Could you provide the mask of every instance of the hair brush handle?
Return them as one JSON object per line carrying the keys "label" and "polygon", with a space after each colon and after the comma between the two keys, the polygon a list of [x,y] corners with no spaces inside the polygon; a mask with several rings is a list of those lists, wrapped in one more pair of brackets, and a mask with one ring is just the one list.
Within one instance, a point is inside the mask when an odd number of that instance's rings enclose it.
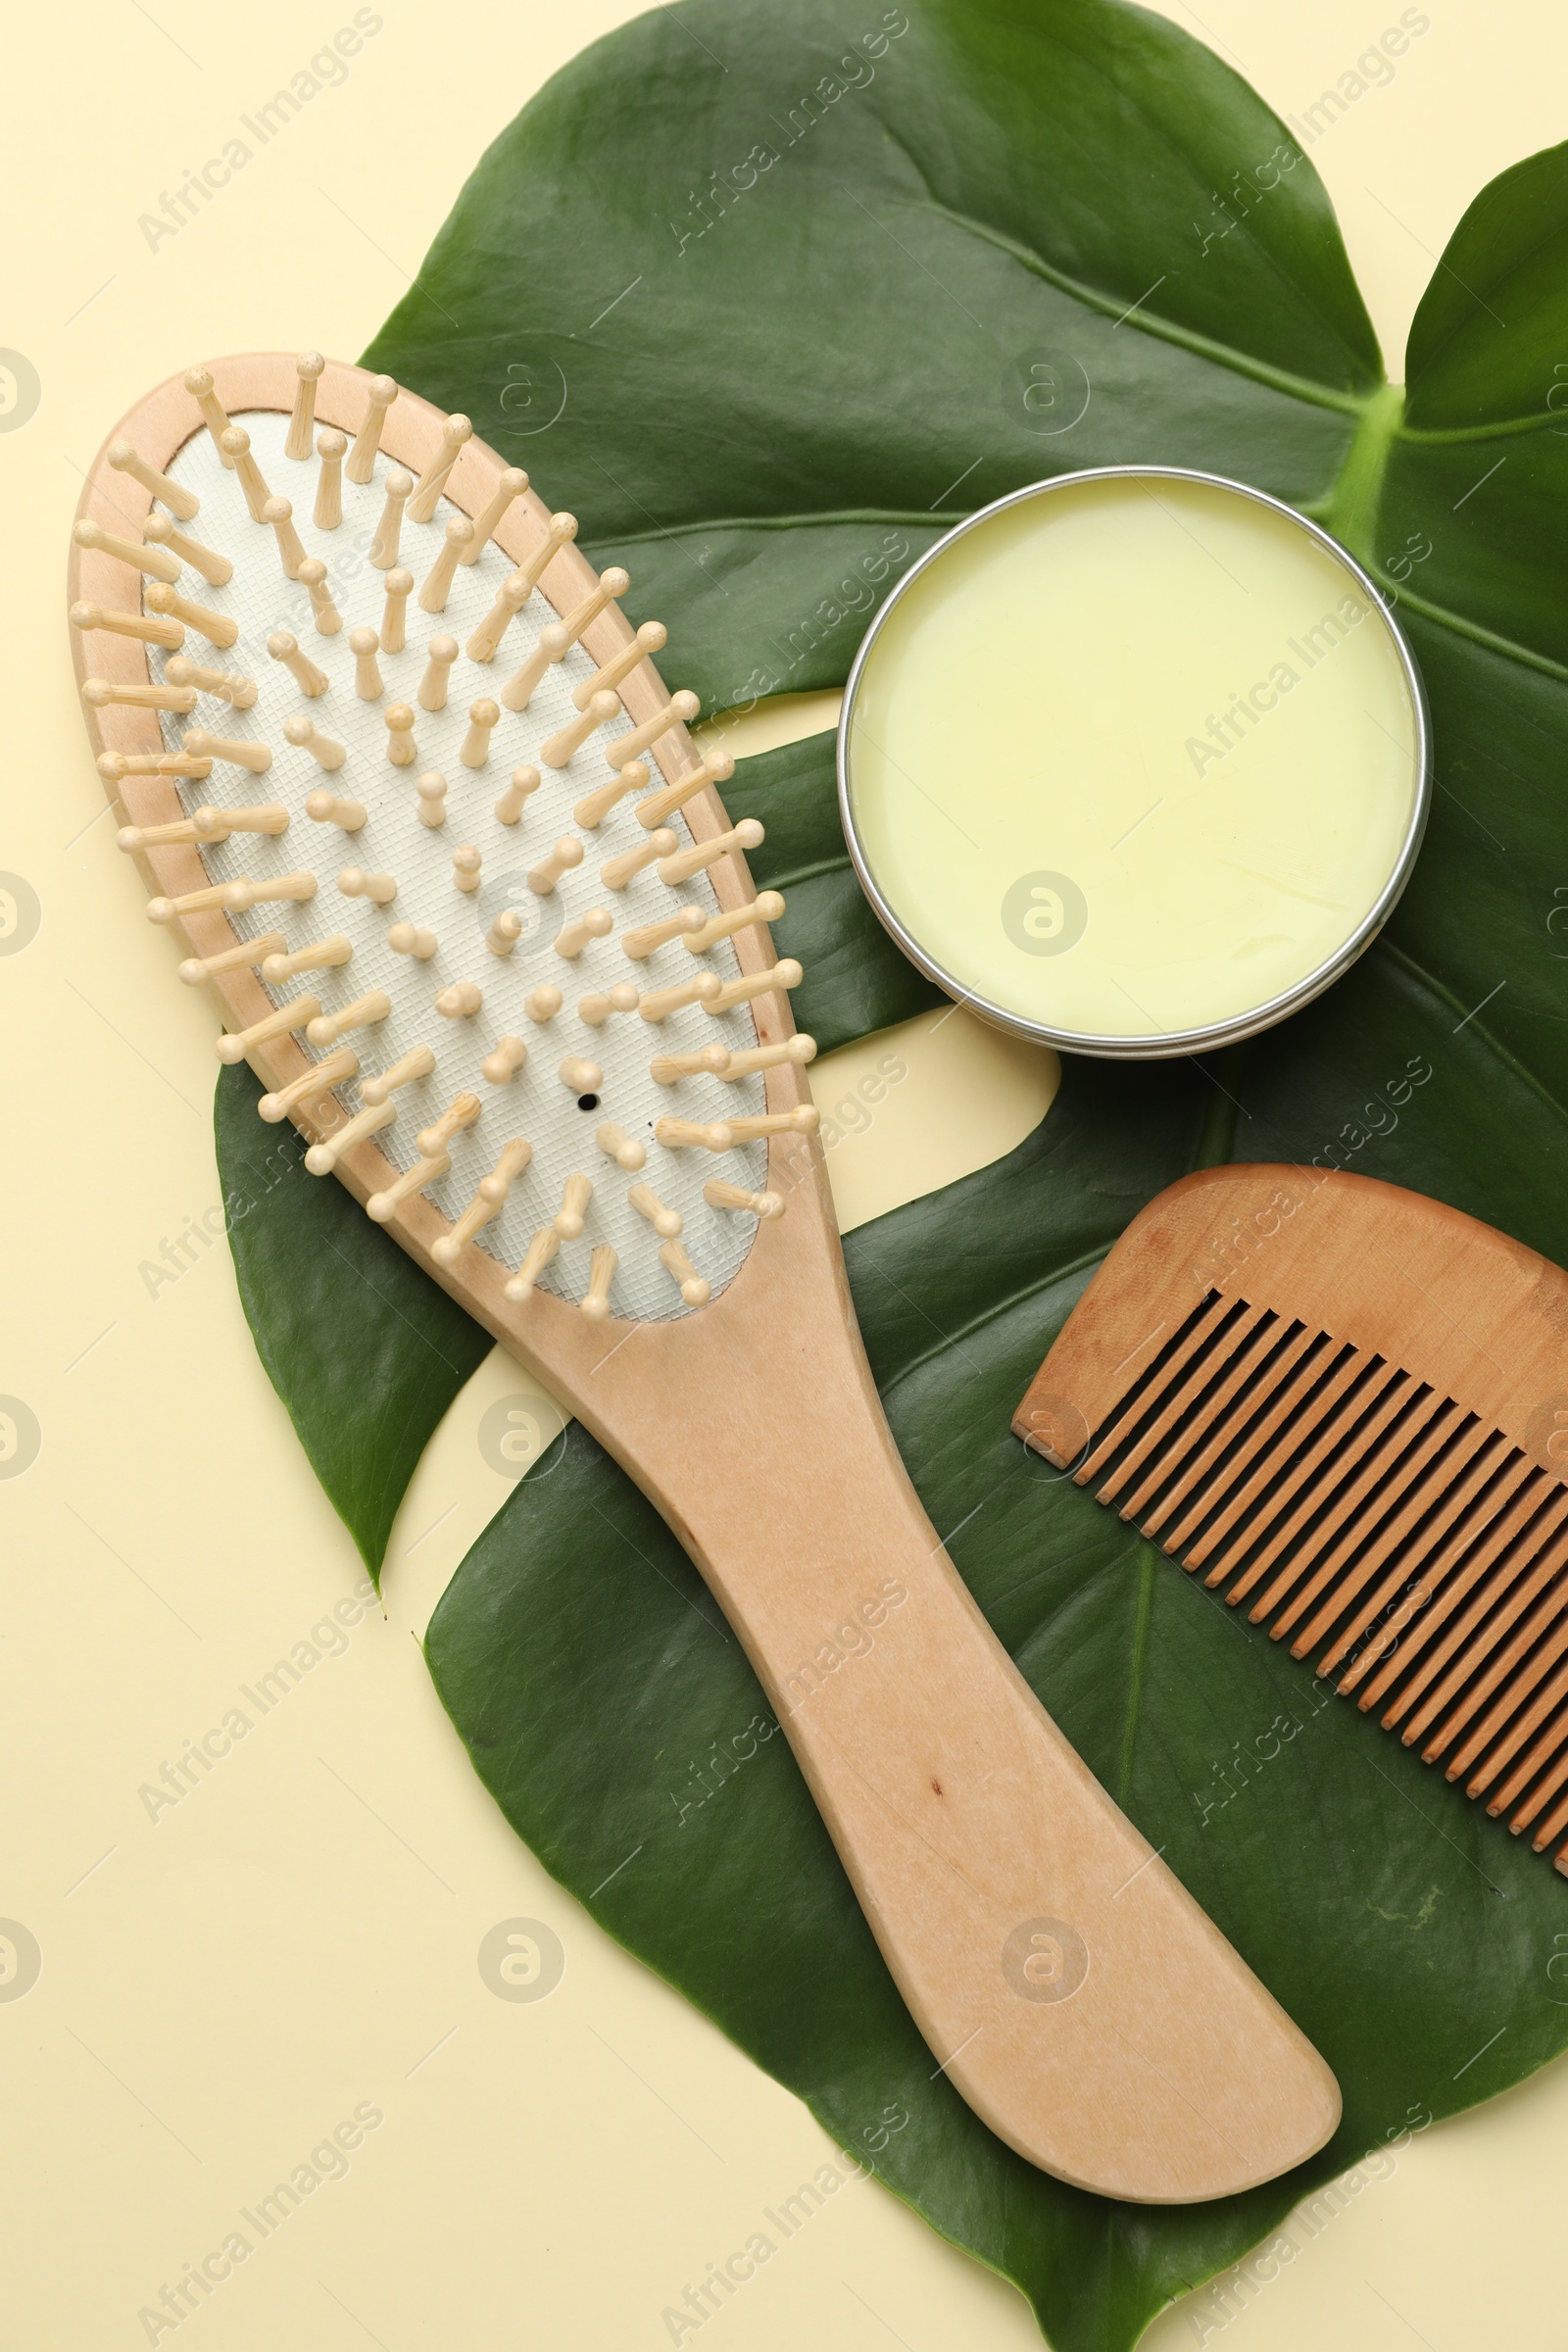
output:
{"label": "hair brush handle", "polygon": [[[775,1234],[794,1312],[785,1330],[757,1298],[749,1314],[707,1308],[708,1345],[688,1352],[680,1326],[645,1330],[576,1393],[585,1417],[661,1506],[719,1599],[764,1684],[905,2000],[956,2089],[1001,2137],[1031,2162],[1083,2188],[1129,2200],[1175,2203],[1235,2193],[1290,2170],[1324,2143],[1340,2120],[1339,2086],[1322,2059],[1090,1773],[1030,1690],[961,1582],[914,1493],[881,1410],[843,1282],[804,1280],[804,1261],[820,1248],[800,1193]],[[672,1418],[657,1362],[628,1360],[668,1348],[683,1408]]]}

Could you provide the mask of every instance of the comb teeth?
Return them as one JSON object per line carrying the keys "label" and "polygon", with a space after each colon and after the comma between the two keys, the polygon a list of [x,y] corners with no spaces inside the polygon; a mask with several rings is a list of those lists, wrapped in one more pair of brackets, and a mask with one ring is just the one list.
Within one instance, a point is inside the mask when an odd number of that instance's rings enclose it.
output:
{"label": "comb teeth", "polygon": [[[1399,1366],[1238,1296],[1210,1290],[1091,1434],[1073,1477],[1217,1592],[1303,1659],[1411,1746],[1510,1827],[1544,1852],[1568,1831],[1568,1490],[1485,1420]],[[1568,1876],[1568,1842],[1552,1858]]]}

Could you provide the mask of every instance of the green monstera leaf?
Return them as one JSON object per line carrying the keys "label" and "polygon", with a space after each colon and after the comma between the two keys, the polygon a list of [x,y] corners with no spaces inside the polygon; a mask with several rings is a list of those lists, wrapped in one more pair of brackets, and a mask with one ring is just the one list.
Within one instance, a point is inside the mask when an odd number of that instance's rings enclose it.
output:
{"label": "green monstera leaf", "polygon": [[632,569],[638,598],[671,625],[673,673],[714,706],[841,682],[870,612],[901,569],[962,514],[1021,483],[1068,468],[1138,460],[1217,469],[1302,504],[1328,499],[1383,371],[1324,190],[1278,122],[1231,70],[1165,21],[1101,0],[950,0],[910,8],[709,3],[637,20],[560,74],[490,149],[367,361],[454,409],[579,516],[586,545]]}
{"label": "green monstera leaf", "polygon": [[[1004,1161],[848,1237],[849,1275],[877,1382],[905,1460],[962,1575],[1028,1680],[1084,1757],[1335,2067],[1346,2099],[1342,2130],[1313,2163],[1247,2196],[1181,2208],[1134,2207],[1075,2191],[1038,2172],[990,2134],[939,2074],[897,1993],[757,1680],[662,1520],[577,1425],[479,1539],[442,1599],[426,1641],[437,1687],[486,1783],[529,1845],[600,1919],[805,2099],[839,2140],[945,2233],[1019,2283],[1060,2352],[1127,2347],[1161,2304],[1244,2253],[1309,2188],[1377,2147],[1525,2074],[1561,2048],[1566,2031],[1545,1969],[1565,1907],[1556,1876],[1248,1624],[1010,1438],[1009,1415],[1089,1273],[1142,1200],[1195,1162],[1206,1092],[1191,1072],[1116,1072],[1076,1064],[1043,1126]],[[1359,1002],[1377,1053],[1434,1046],[1447,1011],[1370,989]],[[584,1735],[584,1714],[618,1727],[612,1744]]]}
{"label": "green monstera leaf", "polygon": [[[688,1993],[945,2233],[1019,2282],[1062,2352],[1123,2352],[1160,2304],[1247,2250],[1312,2182],[1379,2143],[1518,2081],[1568,2040],[1545,1970],[1564,1915],[1561,1882],[1445,1784],[1008,1437],[1010,1410],[1092,1270],[1144,1200],[1189,1167],[1229,1156],[1347,1165],[1448,1200],[1568,1263],[1568,859],[1558,859],[1568,710],[1568,589],[1558,585],[1568,467],[1568,158],[1560,149],[1506,172],[1466,215],[1415,321],[1402,395],[1384,373],[1323,190],[1282,126],[1234,74],[1167,23],[1111,0],[927,0],[906,10],[687,0],[598,44],[552,82],[488,153],[368,360],[473,421],[582,520],[585,543],[633,568],[637,612],[669,621],[668,674],[718,706],[841,679],[870,612],[902,568],[956,515],[1024,481],[1086,465],[1194,464],[1257,484],[1325,519],[1374,570],[1405,617],[1433,705],[1439,792],[1417,875],[1378,947],[1317,1006],[1211,1067],[1070,1068],[1047,1122],[1009,1157],[850,1237],[848,1266],[875,1375],[920,1495],[999,1634],[1080,1751],[1330,2059],[1347,2096],[1343,2132],[1314,2164],[1245,2198],[1181,2209],[1130,2208],[1064,2188],[1002,2148],[929,2067],[746,1660],[661,1521],[576,1426],[473,1547],[431,1623],[431,1669],[483,1778],[533,1848],[612,1932]],[[352,1318],[298,1320],[290,1303],[321,1260],[282,1184],[258,1191],[235,1234],[258,1344],[341,1508],[355,1482],[326,1451],[327,1403],[362,1379],[368,1333],[405,1439],[379,1474],[395,1486],[459,1356],[434,1375],[377,1233]],[[802,1018],[827,1044],[864,1033],[928,1002],[853,891],[822,740],[744,764],[729,797],[770,824],[759,878],[789,890],[779,946],[808,964]]]}
{"label": "green monstera leaf", "polygon": [[787,897],[787,916],[774,932],[782,951],[801,962],[805,976],[791,999],[796,1023],[826,1052],[947,1001],[904,956],[873,914],[854,875],[836,808],[836,736],[827,735],[747,760],[737,806],[764,822],[767,838],[748,861],[760,888],[777,889]]}
{"label": "green monstera leaf", "polygon": [[378,1577],[398,1505],[435,1426],[492,1345],[487,1335],[360,1207],[342,1186],[310,1177],[296,1130],[263,1126],[255,1108],[264,1090],[242,1062],[225,1068],[219,1081],[214,1121],[228,1233],[243,1306],[266,1368],[292,1418],[320,1483],[354,1537],[373,1579]]}

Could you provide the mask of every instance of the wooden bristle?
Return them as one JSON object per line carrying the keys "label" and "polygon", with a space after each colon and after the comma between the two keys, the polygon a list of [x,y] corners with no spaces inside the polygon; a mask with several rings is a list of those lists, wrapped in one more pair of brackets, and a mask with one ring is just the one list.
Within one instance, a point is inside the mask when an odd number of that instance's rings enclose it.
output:
{"label": "wooden bristle", "polygon": [[175,518],[186,521],[193,519],[200,510],[200,497],[152,466],[128,442],[118,440],[110,444],[106,453],[109,466],[129,474],[147,490],[153,499],[160,500]]}
{"label": "wooden bristle", "polygon": [[645,660],[650,659],[664,647],[667,632],[662,623],[647,622],[640,626],[631,644],[600,667],[593,676],[573,689],[571,698],[575,708],[581,710],[586,709],[595,692],[615,688]]}
{"label": "wooden bristle", "polygon": [[[431,1073],[435,1066],[435,1054],[426,1045],[412,1049],[375,1076],[366,1081],[361,1089],[363,1100],[373,1108],[385,1104],[391,1095],[404,1085],[414,1083]],[[306,1033],[316,1042],[314,1028]]]}
{"label": "wooden bristle", "polygon": [[402,525],[405,511],[414,487],[413,477],[403,468],[395,467],[388,472],[385,483],[385,502],[368,554],[368,563],[384,571],[398,566]]}
{"label": "wooden bristle", "polygon": [[447,523],[443,544],[434,561],[421,588],[418,601],[421,610],[431,613],[443,611],[450,596],[455,572],[460,560],[474,537],[474,526],[467,516],[459,514]]}
{"label": "wooden bristle", "polygon": [[385,594],[381,623],[378,631],[380,650],[389,654],[402,653],[406,644],[406,606],[414,585],[414,575],[407,567],[398,566],[386,573],[384,586]]}
{"label": "wooden bristle", "polygon": [[85,550],[97,551],[135,567],[159,583],[170,585],[178,580],[180,569],[178,560],[165,550],[104,531],[101,526],[89,520],[79,520],[73,527],[73,537],[76,545]]}
{"label": "wooden bristle", "polygon": [[155,513],[149,513],[144,525],[144,537],[147,542],[164,549],[199,572],[212,586],[223,586],[232,576],[234,567],[231,560],[194,539],[168,518]]}
{"label": "wooden bristle", "polygon": [[325,367],[324,357],[318,352],[309,351],[299,355],[296,364],[297,384],[289,430],[284,447],[284,457],[295,462],[303,462],[311,456],[314,437],[317,387]]}
{"label": "wooden bristle", "polygon": [[455,1222],[450,1233],[433,1242],[431,1253],[438,1264],[449,1265],[457,1261],[472,1237],[499,1214],[509,1196],[513,1180],[527,1165],[532,1155],[531,1145],[522,1138],[509,1142],[494,1169],[480,1183],[468,1206]]}
{"label": "wooden bristle", "polygon": [[333,1132],[331,1136],[312,1146],[305,1154],[305,1166],[310,1173],[318,1176],[330,1173],[345,1152],[395,1121],[397,1114],[395,1105],[383,1104],[362,1110]]}
{"label": "wooden bristle", "polygon": [[592,1251],[589,1289],[580,1302],[580,1313],[591,1322],[606,1321],[610,1312],[610,1292],[618,1261],[615,1250],[603,1244]]}
{"label": "wooden bristle", "polygon": [[232,617],[200,606],[182,597],[168,583],[155,580],[145,593],[144,602],[149,611],[165,618],[176,620],[195,630],[212,644],[225,650],[234,644],[239,634],[238,624]]}
{"label": "wooden bristle", "polygon": [[455,638],[441,634],[431,639],[427,648],[427,663],[417,691],[417,700],[421,708],[430,712],[441,710],[446,707],[451,666],[456,660],[460,649]]}
{"label": "wooden bristle", "polygon": [[274,531],[283,572],[288,580],[298,580],[300,565],[309,559],[292,519],[292,503],[283,496],[270,496],[264,503],[263,517]]}
{"label": "wooden bristle", "polygon": [[380,376],[371,380],[368,390],[366,407],[346,468],[346,479],[361,486],[370,482],[387,412],[398,397],[398,386],[390,376]]}
{"label": "wooden bristle", "polygon": [[221,436],[228,428],[228,416],[215,394],[213,371],[205,368],[191,368],[183,376],[184,389],[195,399],[214,441],[219,445],[221,463],[225,469],[233,471],[233,459],[221,450]]}
{"label": "wooden bristle", "polygon": [[348,448],[347,435],[329,427],[317,436],[317,451],[320,464],[313,519],[317,529],[333,530],[342,525],[342,477],[343,460]]}
{"label": "wooden bristle", "polygon": [[439,443],[413,489],[408,508],[410,520],[426,523],[433,515],[442,490],[460,453],[472,434],[471,421],[462,414],[453,414],[443,421]]}
{"label": "wooden bristle", "polygon": [[549,668],[563,660],[569,647],[569,640],[564,626],[558,623],[546,626],[541,632],[537,645],[503,687],[499,699],[508,710],[517,712],[526,710],[540,682]]}
{"label": "wooden bristle", "polygon": [[312,557],[300,565],[298,576],[301,583],[307,587],[312,602],[314,626],[318,634],[325,636],[337,635],[341,630],[342,622],[327,586],[327,567],[320,559]]}
{"label": "wooden bristle", "polygon": [[476,563],[511,505],[527,490],[528,476],[524,469],[508,466],[497,478],[496,487],[490,499],[475,518],[472,536],[460,558],[461,564],[468,567]]}

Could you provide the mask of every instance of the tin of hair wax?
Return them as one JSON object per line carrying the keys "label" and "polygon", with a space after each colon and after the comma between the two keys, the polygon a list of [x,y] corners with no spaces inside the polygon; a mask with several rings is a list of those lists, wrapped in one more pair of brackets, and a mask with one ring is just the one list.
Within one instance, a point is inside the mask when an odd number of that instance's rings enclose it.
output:
{"label": "tin of hair wax", "polygon": [[1431,731],[1411,650],[1367,574],[1326,532],[1279,501],[1236,481],[1174,467],[1115,467],[1070,474],[1017,491],[959,523],[906,572],[868,629],[848,681],[838,746],[839,798],[852,858],[872,906],[905,953],[945,991],[1004,1030],[1069,1051],[1109,1057],[1153,1058],[1199,1052],[1255,1034],[1310,1002],[1375,939],[1410,875],[1429,810]]}

